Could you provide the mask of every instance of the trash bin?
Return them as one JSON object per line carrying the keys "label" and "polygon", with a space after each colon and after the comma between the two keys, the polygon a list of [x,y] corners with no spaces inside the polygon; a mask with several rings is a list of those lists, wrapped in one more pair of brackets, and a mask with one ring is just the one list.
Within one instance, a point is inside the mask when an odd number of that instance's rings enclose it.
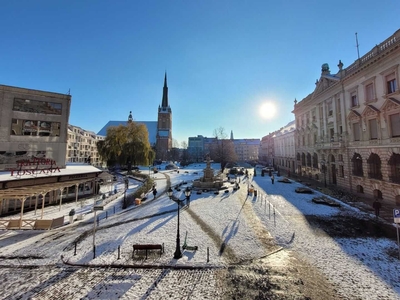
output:
{"label": "trash bin", "polygon": [[254,196],[257,197],[257,190],[254,190]]}
{"label": "trash bin", "polygon": [[141,199],[137,198],[135,200],[135,205],[140,205],[141,203]]}

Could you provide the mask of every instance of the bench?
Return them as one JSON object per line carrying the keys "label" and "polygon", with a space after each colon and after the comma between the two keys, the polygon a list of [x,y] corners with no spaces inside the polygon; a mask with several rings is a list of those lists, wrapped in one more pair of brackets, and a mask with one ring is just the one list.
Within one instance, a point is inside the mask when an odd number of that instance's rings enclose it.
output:
{"label": "bench", "polygon": [[135,251],[141,250],[145,250],[146,252],[146,260],[148,256],[148,250],[160,250],[160,256],[161,258],[161,254],[164,253],[164,244],[134,244],[133,246],[133,250],[132,259],[134,256]]}

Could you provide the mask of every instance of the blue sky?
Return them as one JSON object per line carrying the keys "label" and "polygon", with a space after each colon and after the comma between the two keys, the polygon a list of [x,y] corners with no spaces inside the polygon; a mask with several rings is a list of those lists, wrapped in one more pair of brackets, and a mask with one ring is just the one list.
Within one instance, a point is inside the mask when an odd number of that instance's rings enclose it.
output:
{"label": "blue sky", "polygon": [[[169,101],[173,114],[173,137],[179,144],[191,136],[201,135],[211,137],[215,128],[223,127],[228,135],[232,129],[235,138],[260,138],[294,120],[292,112],[294,99],[300,100],[313,91],[323,63],[328,63],[332,73],[336,73],[339,59],[347,66],[357,59],[355,33],[358,33],[360,57],[400,28],[400,7],[398,0],[364,1],[353,0],[321,1],[317,0],[253,1],[227,1],[223,0],[181,1],[62,1],[28,0],[8,1],[2,0],[0,12],[1,44],[0,51],[0,84],[64,93],[71,91],[72,99],[69,123],[97,133],[110,120],[126,120],[131,110],[136,121],[156,121],[158,107],[161,103],[164,72],[168,75]],[[270,103],[276,107],[276,113],[261,116],[260,108],[263,103]]]}

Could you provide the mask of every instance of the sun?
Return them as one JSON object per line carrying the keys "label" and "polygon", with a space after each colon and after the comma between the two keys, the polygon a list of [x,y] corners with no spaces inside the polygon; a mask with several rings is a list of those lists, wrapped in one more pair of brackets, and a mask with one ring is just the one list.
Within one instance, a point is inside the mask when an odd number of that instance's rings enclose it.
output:
{"label": "sun", "polygon": [[259,112],[262,118],[267,119],[272,119],[276,114],[276,105],[272,102],[264,102],[261,106]]}

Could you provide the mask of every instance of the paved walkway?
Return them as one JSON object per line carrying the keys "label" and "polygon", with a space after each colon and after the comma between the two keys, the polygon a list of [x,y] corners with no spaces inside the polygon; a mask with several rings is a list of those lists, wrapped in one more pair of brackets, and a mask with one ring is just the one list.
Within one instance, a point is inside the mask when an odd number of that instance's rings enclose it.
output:
{"label": "paved walkway", "polygon": [[[375,214],[374,210],[372,206],[374,199],[362,194],[358,193],[351,193],[345,190],[333,185],[328,185],[325,187],[323,182],[320,182],[306,177],[296,176],[291,176],[288,178],[302,183],[310,188],[318,190],[323,193],[338,199],[346,203],[363,211],[374,215]],[[379,218],[383,221],[390,223],[394,223],[393,213],[393,209],[400,207],[396,207],[393,203],[389,203],[389,201],[381,200],[382,206]],[[287,177],[287,174],[281,175]]]}

